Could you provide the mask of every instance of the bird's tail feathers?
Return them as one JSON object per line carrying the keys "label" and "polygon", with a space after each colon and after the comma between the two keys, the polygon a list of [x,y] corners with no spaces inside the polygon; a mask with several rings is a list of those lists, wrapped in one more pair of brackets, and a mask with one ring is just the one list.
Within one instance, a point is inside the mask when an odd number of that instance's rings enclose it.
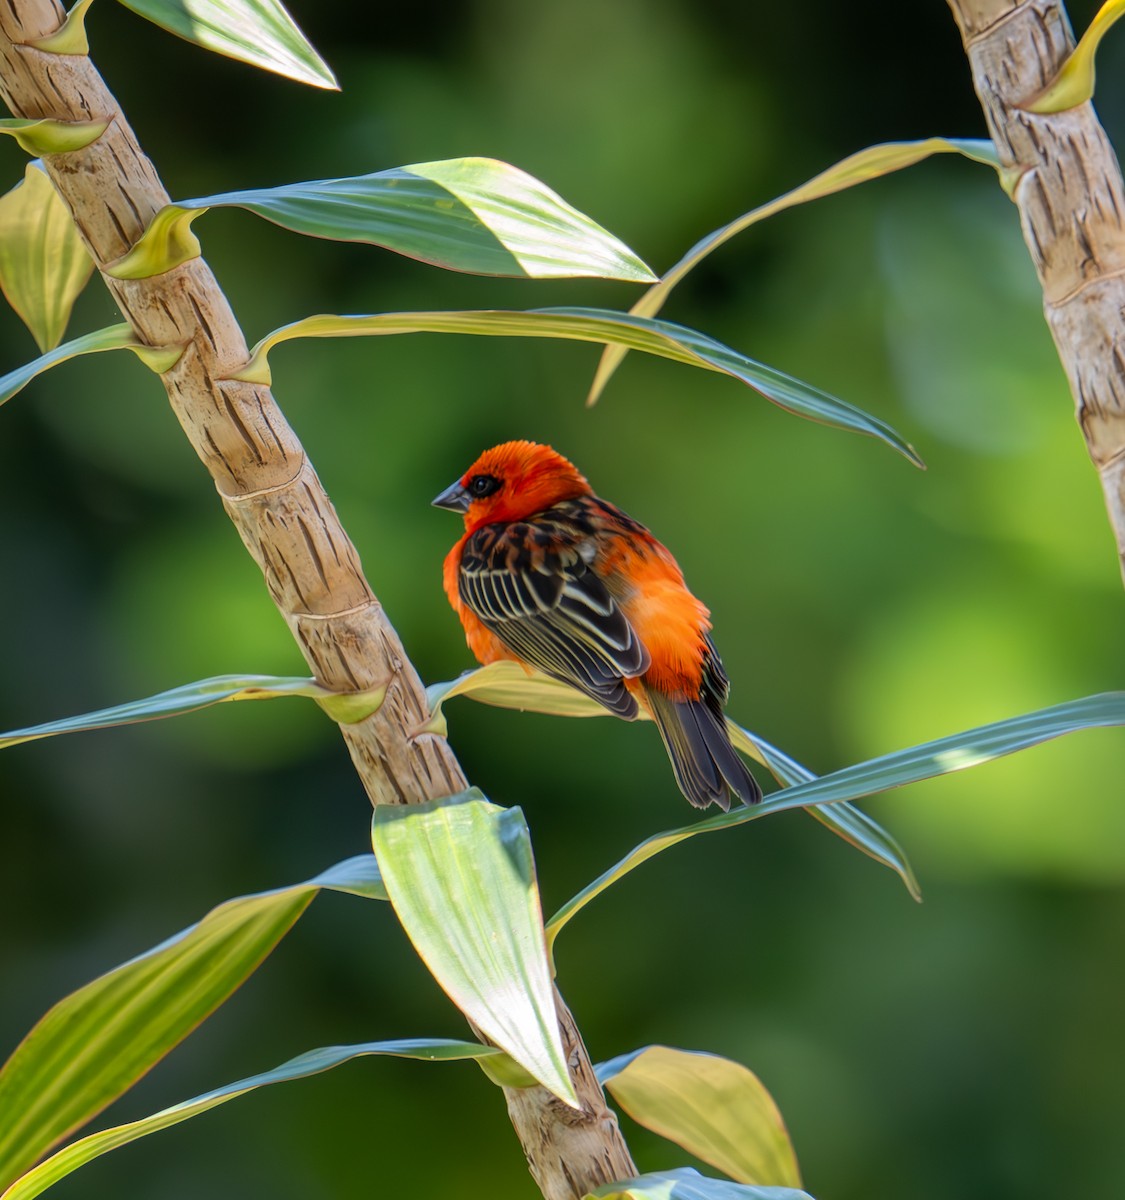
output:
{"label": "bird's tail feathers", "polygon": [[729,811],[732,793],[746,804],[757,803],[762,797],[761,789],[745,763],[731,743],[722,715],[704,700],[675,701],[652,690],[647,690],[647,700],[671,761],[677,782],[684,796],[695,806],[704,808],[715,802],[725,811]]}

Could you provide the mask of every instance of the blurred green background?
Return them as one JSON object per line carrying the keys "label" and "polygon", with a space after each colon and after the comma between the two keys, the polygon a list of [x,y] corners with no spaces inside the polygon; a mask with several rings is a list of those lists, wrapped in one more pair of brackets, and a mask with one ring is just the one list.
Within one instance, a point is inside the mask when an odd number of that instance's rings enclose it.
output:
{"label": "blurred green background", "polygon": [[[711,605],[736,717],[817,771],[1123,683],[1122,587],[1111,538],[1012,209],[988,169],[949,156],[767,222],[718,253],[677,292],[666,314],[857,403],[896,425],[929,463],[923,474],[877,443],[789,417],[731,380],[632,354],[595,411],[582,404],[598,351],[578,344],[428,336],[294,344],[274,353],[275,388],[360,550],[369,577],[426,681],[453,677],[471,662],[440,588],[440,562],[459,527],[428,501],[492,442],[520,436],[551,442],[675,550],[694,589]],[[1100,730],[870,803],[908,848],[926,894],[917,907],[893,877],[796,813],[672,849],[596,902],[559,942],[560,981],[597,1060],[653,1041],[724,1053],[758,1070],[786,1114],[809,1190],[821,1200],[1037,1198],[1125,1194],[1122,988],[1125,983],[1125,735]],[[664,270],[704,232],[878,140],[984,133],[957,34],[944,3],[736,4],[729,0],[589,0],[366,7],[328,0],[294,12],[341,79],[341,94],[323,94],[205,54],[107,3],[89,17],[93,54],[175,197],[356,173],[448,156],[494,155],[533,172]],[[369,810],[336,731],[310,703],[283,700],[9,750],[0,763],[0,1057],[61,994],[179,929],[228,896],[297,881],[367,846]],[[56,369],[0,412],[1,618],[6,634],[0,729],[49,720],[220,673],[305,673],[301,660],[152,377],[129,356],[109,355]],[[499,1096],[473,1067],[366,1060],[313,1080],[270,1089],[100,1160],[57,1188],[60,1197],[437,1196],[535,1196]],[[384,906],[325,895],[235,998],[103,1118],[123,1121],[325,1044],[401,1036],[464,1036],[460,1017],[430,981]],[[613,721],[566,722],[453,702],[449,733],[471,779],[497,802],[525,807],[548,912],[647,834],[690,819],[652,729]],[[632,303],[636,289],[582,280],[545,284],[452,276],[370,248],[302,240],[243,213],[215,211],[196,227],[250,339],[311,312]],[[1099,63],[1099,110],[1118,145],[1125,139],[1125,35],[1110,37]],[[641,1169],[675,1166],[685,1156],[624,1122]],[[97,283],[78,304],[72,334],[119,319]],[[0,312],[2,370],[35,356],[31,336]],[[6,187],[23,173],[19,152],[0,146]],[[1070,7],[1080,29],[1097,6],[1086,0]]]}

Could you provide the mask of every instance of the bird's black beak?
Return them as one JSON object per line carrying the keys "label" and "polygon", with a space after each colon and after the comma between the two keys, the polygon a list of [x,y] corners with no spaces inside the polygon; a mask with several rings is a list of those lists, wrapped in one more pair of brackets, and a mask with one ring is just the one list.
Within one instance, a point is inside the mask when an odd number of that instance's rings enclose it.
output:
{"label": "bird's black beak", "polygon": [[458,480],[453,483],[432,501],[433,506],[461,513],[467,512],[471,502],[471,498],[468,492]]}

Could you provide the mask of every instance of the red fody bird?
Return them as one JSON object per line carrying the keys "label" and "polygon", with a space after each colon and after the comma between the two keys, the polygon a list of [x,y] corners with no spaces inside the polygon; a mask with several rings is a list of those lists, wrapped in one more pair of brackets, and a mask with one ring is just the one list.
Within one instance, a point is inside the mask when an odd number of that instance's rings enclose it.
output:
{"label": "red fody bird", "polygon": [[642,708],[657,723],[680,789],[692,805],[730,807],[732,795],[749,804],[761,800],[761,789],[729,740],[723,713],[730,685],[710,635],[709,610],[689,592],[675,558],[645,527],[597,495],[571,463],[547,445],[515,440],[485,451],[460,479],[434,499],[434,505],[464,514],[465,533],[444,560],[444,589],[465,630],[468,646],[482,664],[512,659],[575,687],[623,719],[634,720]]}

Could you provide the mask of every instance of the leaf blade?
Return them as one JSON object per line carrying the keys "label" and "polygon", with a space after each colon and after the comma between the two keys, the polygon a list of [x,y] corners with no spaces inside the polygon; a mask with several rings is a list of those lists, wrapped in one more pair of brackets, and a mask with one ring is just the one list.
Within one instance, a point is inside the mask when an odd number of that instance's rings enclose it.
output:
{"label": "leaf blade", "polygon": [[661,1172],[649,1173],[631,1180],[605,1185],[594,1190],[583,1200],[813,1200],[807,1192],[787,1187],[749,1185],[706,1177],[688,1167]]}

